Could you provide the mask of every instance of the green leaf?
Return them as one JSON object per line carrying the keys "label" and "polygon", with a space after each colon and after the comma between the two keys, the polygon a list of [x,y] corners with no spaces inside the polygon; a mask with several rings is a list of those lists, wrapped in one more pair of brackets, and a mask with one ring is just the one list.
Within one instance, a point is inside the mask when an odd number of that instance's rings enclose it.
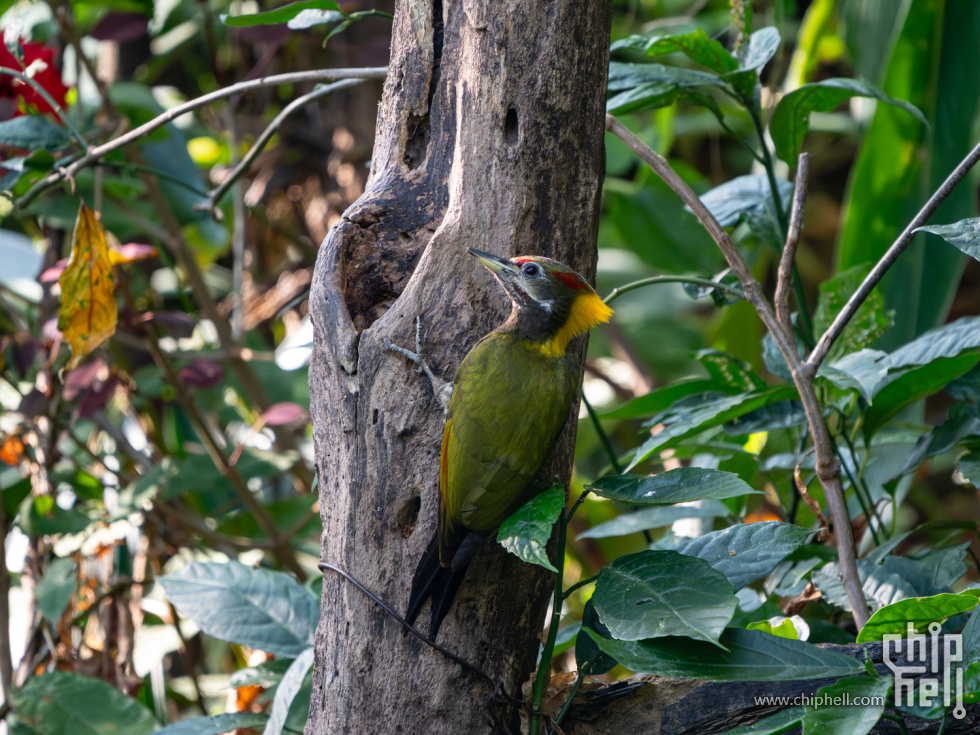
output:
{"label": "green leaf", "polygon": [[972,453],[961,458],[956,469],[975,487],[980,488],[980,453]]}
{"label": "green leaf", "polygon": [[670,506],[645,508],[636,512],[626,513],[614,519],[598,525],[580,534],[577,538],[603,538],[626,535],[671,525],[678,520],[689,518],[701,518],[724,517],[731,513],[722,502],[709,500],[701,503],[697,506]]}
{"label": "green leaf", "polygon": [[102,680],[58,671],[31,678],[23,688],[13,692],[12,704],[20,719],[43,735],[141,735],[147,735],[157,729],[157,721],[148,709]]}
{"label": "green leaf", "polygon": [[737,590],[771,573],[784,558],[804,544],[813,531],[792,524],[769,521],[757,523],[735,525],[682,543],[676,549],[680,554],[698,557],[707,561],[713,568],[722,573]]}
{"label": "green leaf", "polygon": [[[738,176],[700,196],[702,201],[723,227],[731,226],[743,219],[759,240],[777,248],[782,246],[783,237],[773,201],[768,177],[764,174]],[[792,195],[793,184],[782,179],[777,179],[777,186],[782,201],[789,201]]]}
{"label": "green leaf", "polygon": [[828,365],[822,366],[817,375],[823,377],[843,389],[856,389],[869,404],[878,388],[887,375],[888,366],[887,353],[872,349],[865,349],[849,354]]}
{"label": "green leaf", "polygon": [[750,725],[741,726],[723,733],[723,735],[781,735],[799,726],[803,718],[804,710],[803,706],[793,706],[762,719]]}
{"label": "green leaf", "polygon": [[809,127],[809,117],[812,112],[830,112],[850,98],[857,96],[877,99],[904,110],[921,122],[926,127],[928,123],[920,110],[907,102],[896,100],[862,81],[845,78],[833,78],[803,85],[782,98],[774,111],[770,124],[770,131],[778,156],[795,168],[804,137]]}
{"label": "green leaf", "polygon": [[283,677],[277,688],[270,714],[262,735],[281,735],[291,706],[301,688],[306,677],[313,663],[315,650],[311,647],[303,651],[290,666]]}
{"label": "green leaf", "polygon": [[972,596],[945,593],[929,597],[919,597],[901,600],[881,608],[874,613],[857,636],[857,643],[881,641],[886,634],[905,634],[909,623],[913,624],[914,628],[917,632],[924,632],[930,623],[936,622],[941,623],[952,616],[972,610],[977,606],[978,598]]}
{"label": "green leaf", "polygon": [[294,2],[269,11],[253,14],[233,16],[222,14],[221,19],[224,24],[230,27],[244,27],[260,25],[286,23],[294,18],[301,12],[305,10],[339,10],[339,4],[332,0],[305,0],[298,2]]}
{"label": "green leaf", "polygon": [[762,493],[754,489],[734,474],[710,469],[685,467],[667,471],[651,476],[626,474],[600,478],[587,487],[598,496],[629,505],[671,505],[677,503],[710,499],[722,499]]}
{"label": "green leaf", "polygon": [[588,629],[584,629],[600,649],[634,672],[681,678],[693,678],[720,681],[769,681],[802,680],[847,676],[864,671],[863,664],[850,656],[821,648],[805,642],[781,638],[757,631],[729,628],[721,634],[719,641],[728,651],[710,643],[679,637],[634,641],[607,640]]}
{"label": "green leaf", "polygon": [[742,97],[749,100],[753,98],[760,71],[778,50],[781,40],[778,30],[773,27],[766,27],[751,34],[742,55],[737,70],[723,74],[722,78],[730,83]]}
{"label": "green leaf", "polygon": [[237,712],[221,714],[209,717],[199,717],[172,724],[156,731],[154,735],[220,735],[237,729],[254,728],[262,727],[269,720],[268,715],[261,713]]}
{"label": "green leaf", "polygon": [[677,444],[682,440],[710,428],[724,424],[750,412],[779,401],[797,398],[797,392],[793,386],[783,385],[730,396],[724,396],[703,404],[673,418],[673,422],[658,433],[645,441],[638,449],[627,470],[656,453]]}
{"label": "green leaf", "polygon": [[704,560],[683,556],[673,551],[648,551],[621,557],[600,571],[592,599],[600,619],[608,628],[612,636],[620,640],[637,640],[670,636],[682,636],[714,643],[734,615],[737,603],[731,584]]}
{"label": "green leaf", "polygon": [[783,616],[781,622],[773,623],[780,618],[774,618],[764,621],[753,622],[746,626],[746,630],[755,630],[767,633],[782,638],[794,640],[800,640],[799,633],[791,618]]}
{"label": "green leaf", "polygon": [[738,60],[719,42],[709,37],[703,29],[698,28],[692,32],[653,39],[647,45],[645,50],[648,55],[653,56],[679,52],[683,53],[697,63],[719,73],[733,71],[739,68]]}
{"label": "green leaf", "polygon": [[889,370],[893,371],[904,367],[926,365],[940,358],[951,358],[959,356],[965,351],[980,349],[980,316],[968,316],[928,331],[890,353],[888,359]]}
{"label": "green leaf", "polygon": [[585,634],[580,633],[577,637],[575,650],[576,666],[580,676],[599,675],[606,673],[616,666],[618,662],[599,648],[593,640],[594,635],[598,635],[607,639],[611,637],[609,630],[599,619],[591,598],[584,606],[582,618],[582,627],[590,629],[593,635]]}
{"label": "green leaf", "polygon": [[[889,605],[902,599],[935,595],[947,591],[936,587],[928,570],[914,561],[904,557],[888,556],[879,563],[866,558],[858,560],[858,569],[866,599],[876,608]],[[812,581],[827,602],[849,611],[850,605],[841,582],[839,564],[835,562],[830,562],[812,572]]]}
{"label": "green leaf", "polygon": [[[867,735],[880,719],[885,707],[887,698],[892,686],[892,679],[888,677],[876,678],[866,675],[842,679],[818,690],[816,697],[822,697],[825,703],[822,707],[814,703],[806,706],[803,722],[803,735]],[[848,702],[860,701],[873,703],[859,705],[839,704],[845,697]],[[826,702],[836,702],[828,707]]]}
{"label": "green leaf", "polygon": [[[310,9],[306,9],[301,11],[293,18],[287,22],[287,27],[291,30],[305,30],[320,25],[335,23],[342,20],[345,27],[351,21],[344,21],[344,14],[337,10]],[[336,27],[329,32],[327,39],[338,29]]]}
{"label": "green leaf", "polygon": [[626,419],[644,417],[659,413],[667,409],[680,399],[691,395],[704,394],[711,391],[724,391],[724,386],[719,384],[715,379],[709,380],[693,380],[666,386],[639,397],[635,398],[623,406],[600,415],[604,418],[619,419]]}
{"label": "green leaf", "polygon": [[[843,354],[851,353],[866,347],[877,339],[892,326],[895,312],[886,310],[883,296],[878,290],[873,290],[858,309],[832,348],[833,357]],[[820,285],[818,302],[814,317],[814,332],[821,335],[825,332],[870,271],[871,264],[855,266],[828,279]]]}
{"label": "green leaf", "polygon": [[927,232],[941,237],[964,253],[980,261],[980,218],[963,219],[952,225],[936,225],[919,227],[913,232]]}
{"label": "green leaf", "polygon": [[62,509],[49,494],[42,496],[28,496],[22,501],[18,515],[18,525],[25,534],[38,536],[75,533],[82,531],[92,523],[93,519],[80,510],[77,506],[70,509]]}
{"label": "green leaf", "polygon": [[13,148],[34,151],[39,149],[56,150],[63,148],[68,145],[70,138],[67,130],[47,117],[38,115],[25,115],[0,122],[0,145],[5,145]]}
{"label": "green leaf", "polygon": [[870,407],[865,416],[863,427],[864,437],[869,438],[889,419],[905,407],[921,399],[937,393],[953,380],[965,374],[980,362],[980,353],[969,353],[950,358],[937,358],[930,363],[886,378],[879,386]]}
{"label": "green leaf", "polygon": [[635,64],[612,61],[609,66],[608,91],[615,92],[630,89],[645,84],[661,82],[684,88],[690,88],[704,86],[724,86],[718,76],[712,73],[675,67],[668,67],[661,64]]}
{"label": "green leaf", "polygon": [[551,537],[554,524],[565,505],[564,491],[562,485],[555,485],[526,503],[502,523],[497,535],[498,542],[508,551],[524,561],[541,566],[553,572],[558,571],[548,559],[546,547],[548,541]]}
{"label": "green leaf", "polygon": [[70,558],[54,558],[38,582],[35,591],[35,597],[38,608],[42,614],[52,625],[56,625],[66,609],[76,588],[77,580],[74,561]]}
{"label": "green leaf", "polygon": [[934,428],[928,433],[921,436],[900,470],[900,475],[904,475],[916,470],[926,458],[949,451],[965,437],[972,435],[980,435],[980,415],[975,404],[957,403],[951,406],[946,419],[942,425]]}
{"label": "green leaf", "polygon": [[796,400],[785,400],[757,409],[737,418],[723,426],[724,432],[730,436],[738,436],[767,431],[773,431],[804,425],[807,420],[803,404]]}
{"label": "green leaf", "polygon": [[178,572],[158,580],[168,598],[180,612],[198,625],[203,632],[221,640],[244,645],[279,656],[295,658],[312,645],[319,614],[316,598],[286,573],[249,568],[235,560],[226,564],[194,562]]}

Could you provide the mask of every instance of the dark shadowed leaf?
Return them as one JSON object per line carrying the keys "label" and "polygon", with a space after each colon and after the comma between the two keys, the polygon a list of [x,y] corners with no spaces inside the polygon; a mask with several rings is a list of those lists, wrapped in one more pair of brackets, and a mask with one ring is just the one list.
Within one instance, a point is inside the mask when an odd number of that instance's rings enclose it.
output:
{"label": "dark shadowed leaf", "polygon": [[878,609],[871,617],[858,634],[857,643],[881,641],[886,634],[906,634],[908,622],[912,624],[917,632],[925,632],[931,622],[941,623],[955,615],[973,610],[977,606],[978,598],[970,595],[961,595],[944,593],[934,596],[905,599]]}
{"label": "dark shadowed leaf", "polygon": [[[884,298],[878,290],[874,290],[868,295],[831,349],[831,360],[839,355],[851,353],[865,348],[883,334],[894,323],[894,311],[885,309]],[[814,317],[814,332],[821,335],[826,331],[852,295],[856,291],[871,268],[869,264],[855,266],[828,279],[820,285],[818,302]]]}
{"label": "dark shadowed leaf", "polygon": [[713,380],[693,380],[666,386],[634,399],[625,405],[600,415],[607,418],[622,419],[644,417],[651,416],[667,409],[680,399],[691,395],[704,394],[710,391],[717,391],[724,392],[725,386]]}
{"label": "dark shadowed leaf", "polygon": [[928,433],[921,436],[900,470],[902,475],[915,471],[926,458],[949,451],[962,439],[967,436],[980,434],[980,415],[975,404],[957,403],[950,407],[947,418],[942,425],[934,428]]}
{"label": "dark shadowed leaf", "polygon": [[221,714],[209,717],[199,717],[172,724],[157,731],[154,735],[220,735],[238,729],[263,727],[270,717],[263,713],[238,712]]}
{"label": "dark shadowed leaf", "polygon": [[913,105],[893,98],[859,80],[843,78],[832,78],[804,85],[784,96],[775,109],[770,125],[770,130],[777,153],[786,162],[795,167],[805,134],[809,126],[809,117],[812,112],[830,112],[845,101],[855,96],[874,98],[905,110],[925,125],[929,125],[921,111]]}
{"label": "dark shadowed leaf", "polygon": [[43,735],[147,735],[156,730],[158,723],[149,710],[135,700],[127,696],[103,680],[56,671],[31,678],[23,688],[13,693],[13,705],[20,719]]}
{"label": "dark shadowed leaf", "polygon": [[39,149],[55,150],[65,147],[69,141],[69,135],[66,130],[45,116],[36,116],[25,115],[0,122],[0,144],[18,149],[33,151]]}
{"label": "dark shadowed leaf", "polygon": [[771,573],[784,558],[805,543],[814,530],[786,523],[771,521],[749,524],[740,524],[681,543],[676,549],[678,553],[701,558],[726,577],[737,590]]}
{"label": "dark shadowed leaf", "polygon": [[578,538],[604,538],[625,535],[668,526],[681,519],[723,517],[730,514],[728,508],[718,500],[703,501],[697,506],[680,505],[676,506],[660,506],[642,509],[638,511],[621,515],[614,519],[596,526],[579,535]]}
{"label": "dark shadowed leaf", "polygon": [[696,70],[665,66],[661,64],[638,64],[614,62],[610,62],[608,88],[611,93],[630,89],[644,84],[657,83],[666,83],[680,87],[721,86],[722,82],[715,74]]}
{"label": "dark shadowed leaf", "polygon": [[548,559],[546,545],[551,536],[554,524],[565,505],[564,490],[560,485],[556,485],[533,498],[519,509],[502,523],[497,535],[498,541],[505,549],[527,562],[539,565],[554,572],[558,572]]}
{"label": "dark shadowed leaf", "polygon": [[723,430],[730,436],[737,436],[765,431],[773,431],[803,425],[806,421],[806,415],[801,402],[794,400],[787,400],[772,404],[748,413],[724,425]]}
{"label": "dark shadowed leaf", "polygon": [[621,557],[601,570],[591,599],[600,618],[615,638],[622,640],[637,640],[670,636],[682,636],[710,642],[716,641],[734,614],[737,603],[731,584],[704,560],[680,555],[673,551],[648,551]]}
{"label": "dark shadowed leaf", "polygon": [[606,640],[585,628],[584,633],[591,636],[598,647],[631,671],[670,677],[702,679],[720,681],[775,681],[847,676],[863,671],[863,664],[847,655],[824,649],[805,642],[782,638],[758,631],[728,628],[718,640],[728,651],[711,643],[676,637],[637,641]]}
{"label": "dark shadowed leaf", "polygon": [[633,475],[620,475],[601,478],[588,486],[596,495],[630,505],[667,505],[698,500],[722,499],[760,493],[743,481],[735,474],[716,470],[690,467],[684,467],[663,472],[653,476]]}
{"label": "dark shadowed leaf", "polygon": [[980,218],[964,219],[952,225],[937,225],[918,227],[915,232],[927,232],[941,237],[964,253],[980,261]]}
{"label": "dark shadowed leaf", "polygon": [[[575,654],[577,670],[581,676],[594,675],[600,675],[606,673],[616,666],[618,662],[599,648],[591,636],[580,631],[576,641]],[[591,598],[585,605],[582,617],[582,627],[586,627],[600,636],[606,638],[612,637],[609,630],[599,619]]]}
{"label": "dark shadowed leaf", "polygon": [[180,369],[178,376],[185,385],[197,388],[209,388],[219,384],[224,376],[224,370],[218,362],[201,358],[195,358],[192,362]]}
{"label": "dark shadowed leaf", "polygon": [[318,618],[318,605],[315,597],[287,574],[263,569],[253,569],[235,561],[226,564],[193,562],[177,573],[158,579],[168,598],[180,612],[198,625],[203,632],[221,640],[244,645],[279,656],[296,657],[312,645]]}
{"label": "dark shadowed leaf", "polygon": [[881,718],[892,684],[892,677],[885,676],[878,678],[867,675],[861,675],[840,680],[830,685],[819,689],[816,695],[825,697],[824,701],[841,701],[845,697],[851,702],[861,702],[865,704],[851,704],[819,707],[813,704],[806,706],[803,722],[803,735],[867,735]]}
{"label": "dark shadowed leaf", "polygon": [[795,706],[783,710],[762,719],[750,725],[741,726],[723,733],[723,735],[780,735],[798,727],[802,720],[805,709],[801,706]]}

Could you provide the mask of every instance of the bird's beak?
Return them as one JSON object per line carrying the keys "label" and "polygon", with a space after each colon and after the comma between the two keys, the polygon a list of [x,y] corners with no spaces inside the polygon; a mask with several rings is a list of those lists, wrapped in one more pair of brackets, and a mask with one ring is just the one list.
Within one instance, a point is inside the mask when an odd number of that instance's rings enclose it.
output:
{"label": "bird's beak", "polygon": [[488,253],[473,249],[468,249],[468,253],[473,256],[483,265],[497,275],[507,280],[517,275],[517,271],[512,263],[507,260]]}

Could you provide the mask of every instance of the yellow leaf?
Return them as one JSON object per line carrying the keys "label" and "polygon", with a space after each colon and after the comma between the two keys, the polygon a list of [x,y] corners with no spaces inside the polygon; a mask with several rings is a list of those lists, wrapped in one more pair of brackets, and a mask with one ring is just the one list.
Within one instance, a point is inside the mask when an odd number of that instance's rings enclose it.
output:
{"label": "yellow leaf", "polygon": [[82,203],[77,217],[69,263],[59,278],[61,289],[61,302],[58,314],[58,325],[73,352],[67,369],[73,369],[115,332],[117,321],[117,308],[114,296],[114,276],[105,232],[95,213]]}

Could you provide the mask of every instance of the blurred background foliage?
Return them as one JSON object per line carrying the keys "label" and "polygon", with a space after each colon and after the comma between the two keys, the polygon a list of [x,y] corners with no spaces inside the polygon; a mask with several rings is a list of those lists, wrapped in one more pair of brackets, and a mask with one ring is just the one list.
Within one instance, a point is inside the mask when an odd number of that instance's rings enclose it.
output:
{"label": "blurred background foliage", "polygon": [[[108,2],[0,0],[6,44],[0,66],[34,70],[34,80],[66,111],[62,122],[43,98],[9,76],[0,77],[0,406],[0,480],[5,557],[0,579],[11,634],[0,664],[8,688],[53,670],[86,677],[139,699],[144,731],[194,715],[230,712],[262,717],[224,722],[233,727],[267,726],[271,700],[301,648],[280,648],[205,625],[152,582],[164,574],[183,580],[230,559],[288,573],[318,596],[319,525],[306,370],[313,338],[306,302],[318,245],[367,181],[381,81],[369,80],[305,105],[287,117],[244,175],[211,210],[211,197],[277,114],[314,84],[284,84],[217,101],[178,118],[33,198],[39,181],[79,156],[68,126],[94,144],[118,136],[182,102],[244,80],[290,71],[386,65],[392,2],[353,2],[282,24],[231,27],[221,19],[269,9],[250,0],[115,0]],[[759,0],[750,7],[752,28],[775,27],[783,41],[763,73],[759,109],[767,118],[777,100],[805,83],[853,76],[919,108],[929,125],[900,108],[858,96],[809,118],[810,190],[798,266],[810,313],[849,287],[831,277],[876,259],[978,137],[976,55],[980,47],[980,13],[973,0]],[[628,408],[629,401],[683,380],[738,376],[776,382],[764,357],[762,326],[745,301],[720,306],[675,282],[637,290],[617,299],[614,321],[593,333],[584,388],[615,453],[626,458],[649,432],[649,413]],[[715,245],[667,187],[614,137],[608,135],[597,284],[600,295],[643,277],[676,274],[715,277],[725,265]],[[645,471],[691,464],[731,471],[767,494],[731,502],[727,511],[746,520],[789,520],[808,527],[817,519],[795,494],[792,476],[804,444],[800,417],[767,414],[751,429],[731,426],[640,464]],[[756,140],[754,119],[729,97],[713,95],[711,105],[683,96],[657,109],[619,111],[624,122],[674,166],[698,193],[765,169],[741,139]],[[980,263],[921,235],[882,285],[877,314],[895,313],[874,346],[888,351],[957,316],[980,313]],[[114,335],[72,371],[58,322],[61,287],[81,201],[100,214],[114,260],[118,323]],[[975,488],[951,475],[959,456],[953,441],[910,477],[889,477],[875,489],[893,535],[931,521],[980,518]],[[730,46],[736,35],[729,0],[615,0],[612,42],[695,26]],[[714,528],[711,516],[641,533],[577,539],[567,548],[565,584],[574,585],[620,555]],[[975,372],[968,372],[958,387],[903,409],[889,434],[896,457],[907,455],[928,426],[942,424],[954,397],[977,396]],[[610,470],[609,450],[582,411],[573,492]],[[733,231],[758,279],[771,290],[779,244],[742,219]],[[976,177],[949,197],[933,222],[949,223],[977,215]],[[614,502],[587,499],[570,527],[572,538],[624,512]],[[105,688],[83,689],[79,707],[122,713],[125,707]],[[844,640],[834,624],[840,611],[817,599],[812,620],[828,622],[811,640]],[[45,732],[45,719],[25,704],[5,723],[21,733]],[[285,730],[302,731],[309,680],[292,694]],[[579,621],[592,586],[584,585],[566,601],[568,615]],[[882,455],[852,450],[863,484]],[[575,668],[570,627],[558,668]],[[853,498],[858,540],[873,543]],[[657,61],[688,68],[692,61],[676,53]],[[633,50],[614,46],[613,61],[630,61]],[[829,396],[844,415],[851,398]],[[774,173],[791,179],[786,163],[775,161]]]}

